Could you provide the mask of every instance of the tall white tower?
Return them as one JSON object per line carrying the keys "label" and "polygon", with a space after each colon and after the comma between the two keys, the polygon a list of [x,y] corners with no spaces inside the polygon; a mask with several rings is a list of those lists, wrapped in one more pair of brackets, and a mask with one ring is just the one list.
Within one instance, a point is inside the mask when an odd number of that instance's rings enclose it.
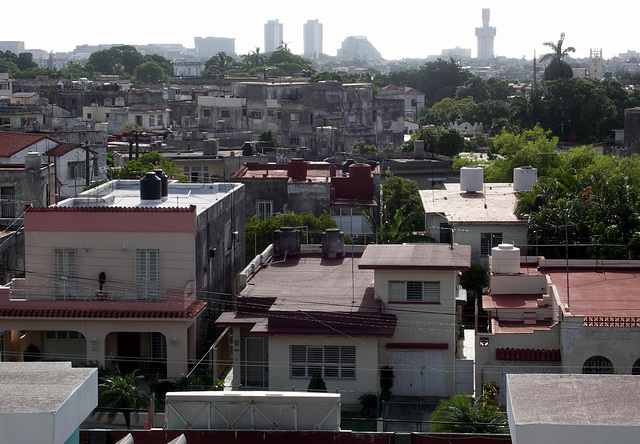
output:
{"label": "tall white tower", "polygon": [[589,70],[589,76],[597,79],[602,80],[604,76],[604,66],[602,56],[602,49],[590,49]]}
{"label": "tall white tower", "polygon": [[482,10],[482,16],[483,26],[480,28],[476,28],[475,33],[477,40],[477,59],[492,59],[495,57],[494,52],[494,38],[496,35],[496,27],[489,27],[490,15],[490,9],[486,8]]}
{"label": "tall white tower", "polygon": [[279,23],[278,19],[274,20],[269,20],[264,26],[264,52],[267,53],[275,51],[277,48],[281,47],[284,41],[283,36],[283,24]]}
{"label": "tall white tower", "polygon": [[323,52],[323,25],[316,19],[314,20],[309,20],[305,23],[303,28],[304,38],[304,57],[310,59],[317,59]]}

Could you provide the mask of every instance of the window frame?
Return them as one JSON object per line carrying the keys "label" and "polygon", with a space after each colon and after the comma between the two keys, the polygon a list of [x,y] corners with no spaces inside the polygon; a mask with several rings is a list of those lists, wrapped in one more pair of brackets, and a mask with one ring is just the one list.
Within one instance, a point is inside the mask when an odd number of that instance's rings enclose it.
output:
{"label": "window frame", "polygon": [[256,214],[260,220],[264,220],[268,217],[274,214],[273,210],[274,204],[274,200],[262,199],[256,199]]}
{"label": "window frame", "polygon": [[440,285],[440,281],[422,281],[418,280],[412,281],[404,281],[390,280],[388,283],[388,297],[389,303],[401,303],[424,304],[441,304]]}
{"label": "window frame", "polygon": [[67,248],[54,248],[54,277],[55,281],[54,286],[56,299],[74,299],[77,295],[78,256],[77,249]]}
{"label": "window frame", "polygon": [[135,248],[135,289],[138,300],[160,300],[160,248]]}
{"label": "window frame", "polygon": [[356,346],[340,345],[303,345],[293,344],[289,346],[289,360],[290,378],[295,379],[312,378],[315,373],[319,373],[323,379],[346,380],[354,380],[357,378],[356,371]]}
{"label": "window frame", "polygon": [[481,233],[480,242],[480,257],[487,257],[491,256],[492,247],[493,248],[503,243],[503,232],[487,232]]}

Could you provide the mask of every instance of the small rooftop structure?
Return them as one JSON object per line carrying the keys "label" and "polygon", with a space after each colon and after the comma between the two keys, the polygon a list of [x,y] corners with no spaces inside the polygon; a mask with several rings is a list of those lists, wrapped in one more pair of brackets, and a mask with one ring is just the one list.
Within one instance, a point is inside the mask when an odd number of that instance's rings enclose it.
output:
{"label": "small rooftop structure", "polygon": [[78,442],[77,433],[78,427],[91,413],[98,403],[98,373],[96,368],[72,368],[70,362],[48,362],[18,363],[0,362],[0,391],[3,401],[0,407],[0,443],[34,442],[45,444],[61,444]]}
{"label": "small rooftop structure", "polygon": [[508,374],[507,379],[507,410],[511,435],[513,444],[525,444],[559,442],[568,444],[577,443],[614,442],[618,444],[629,443],[637,443],[640,430],[640,411],[637,400],[640,395],[640,377],[629,375],[586,375],[564,374]]}

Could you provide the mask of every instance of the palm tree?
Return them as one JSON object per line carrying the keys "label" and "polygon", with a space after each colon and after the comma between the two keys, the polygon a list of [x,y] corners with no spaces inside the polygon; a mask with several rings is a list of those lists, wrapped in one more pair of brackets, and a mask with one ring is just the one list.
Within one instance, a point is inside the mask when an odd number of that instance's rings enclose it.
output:
{"label": "palm tree", "polygon": [[508,433],[507,420],[506,416],[501,412],[497,406],[477,401],[472,404],[468,396],[464,394],[452,395],[449,399],[442,400],[431,416],[431,421],[434,421],[431,426],[431,432],[456,433]]}
{"label": "palm tree", "polygon": [[243,61],[247,67],[247,68],[252,69],[250,68],[258,67],[264,65],[265,59],[265,55],[260,53],[260,48],[256,47],[255,51],[252,51],[247,54],[242,56]]}
{"label": "palm tree", "polygon": [[575,48],[571,47],[563,48],[565,33],[561,33],[560,38],[557,43],[549,41],[542,44],[551,48],[552,52],[542,55],[540,59],[540,62],[550,59],[549,65],[545,68],[544,77],[545,80],[554,80],[560,78],[569,78],[573,77],[573,73],[571,67],[565,62],[562,59],[570,53],[575,52]]}
{"label": "palm tree", "polygon": [[[108,422],[111,423],[115,418],[119,411],[123,414],[127,428],[130,428],[131,411],[135,410],[136,419],[138,417],[138,413],[137,409],[143,409],[149,406],[150,396],[148,390],[137,387],[138,381],[143,380],[143,376],[134,373],[123,375],[110,375],[103,377],[99,385],[99,406],[110,409],[107,413]],[[98,417],[101,418],[105,412],[101,412]]]}
{"label": "palm tree", "polygon": [[219,52],[208,60],[205,65],[205,69],[210,70],[216,73],[223,74],[229,73],[234,70],[237,64],[233,57],[229,56],[224,52]]}

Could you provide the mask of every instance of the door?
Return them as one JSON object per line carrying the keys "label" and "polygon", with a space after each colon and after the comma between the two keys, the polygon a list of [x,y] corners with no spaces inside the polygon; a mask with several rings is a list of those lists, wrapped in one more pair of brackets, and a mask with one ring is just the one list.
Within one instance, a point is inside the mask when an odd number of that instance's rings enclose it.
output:
{"label": "door", "polygon": [[404,351],[394,352],[392,356],[392,364],[394,371],[394,385],[392,390],[394,394],[402,396],[445,396],[446,392],[445,351],[435,350],[428,350],[424,351]]}
{"label": "door", "polygon": [[245,385],[251,387],[267,387],[267,361],[266,342],[264,338],[259,338],[247,337],[245,340],[246,363],[245,368]]}

